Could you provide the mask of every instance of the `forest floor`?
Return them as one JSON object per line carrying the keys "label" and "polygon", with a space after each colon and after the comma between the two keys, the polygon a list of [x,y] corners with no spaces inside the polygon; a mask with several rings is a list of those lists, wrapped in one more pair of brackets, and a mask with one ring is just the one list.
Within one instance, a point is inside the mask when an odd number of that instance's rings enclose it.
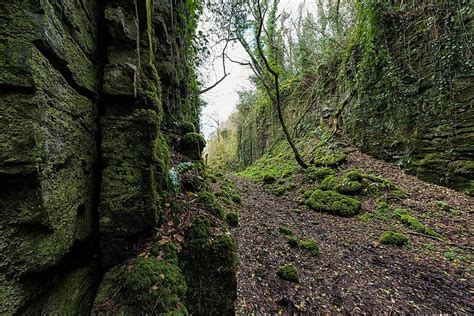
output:
{"label": "forest floor", "polygon": [[[238,207],[241,223],[231,231],[237,242],[239,256],[237,314],[261,313],[328,312],[359,313],[474,313],[473,253],[474,247],[474,198],[443,187],[424,182],[403,172],[400,168],[363,154],[353,148],[348,154],[345,170],[356,168],[383,176],[408,195],[402,199],[389,199],[389,210],[400,208],[409,209],[411,214],[443,236],[439,238],[414,231],[376,205],[380,199],[361,195],[362,213],[370,216],[341,217],[313,210],[297,202],[300,189],[314,189],[315,183],[309,180],[302,174],[292,175],[297,188],[277,197],[268,186],[244,177],[233,175],[227,176],[233,181],[243,197],[242,205]],[[388,230],[394,230],[405,234],[409,239],[409,244],[402,247],[380,244],[379,239],[382,233]],[[301,240],[315,240],[319,248],[319,255],[315,256],[301,247],[290,246],[287,239],[289,235]],[[288,263],[297,268],[298,282],[285,281],[277,275],[278,268]],[[214,191],[220,186],[216,183]]]}

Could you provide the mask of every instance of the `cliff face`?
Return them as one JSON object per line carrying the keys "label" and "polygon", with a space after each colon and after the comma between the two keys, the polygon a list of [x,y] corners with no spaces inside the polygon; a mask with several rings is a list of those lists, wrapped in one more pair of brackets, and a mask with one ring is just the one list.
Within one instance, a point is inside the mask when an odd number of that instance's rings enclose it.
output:
{"label": "cliff face", "polygon": [[[172,164],[171,156],[185,132],[191,132],[198,121],[198,104],[193,82],[194,73],[189,59],[195,23],[194,1],[134,0],[35,0],[27,1],[5,0],[0,3],[0,240],[0,313],[32,312],[55,313],[87,313],[91,310],[103,272],[138,254],[136,243],[150,234],[163,220],[165,198],[173,194],[168,174]],[[233,262],[229,262],[229,281],[234,277]],[[186,155],[181,155],[173,163],[186,161]],[[233,296],[236,288],[231,288],[225,295]],[[194,155],[192,142],[186,149]],[[169,271],[182,273],[180,269],[171,267]],[[232,255],[232,247],[222,251]],[[187,292],[175,289],[182,296]],[[210,270],[209,280],[215,278]],[[231,309],[231,304],[220,311]]]}
{"label": "cliff face", "polygon": [[[362,6],[357,17],[358,22],[346,45],[329,62],[320,64],[317,72],[303,75],[296,84],[285,84],[283,88],[284,101],[292,102],[285,109],[285,115],[295,137],[303,137],[321,125],[341,131],[356,145],[366,153],[399,164],[409,172],[425,180],[450,187],[468,194],[474,194],[474,94],[471,41],[473,32],[472,5],[467,1],[420,1],[402,6],[396,3],[395,10],[388,5],[374,1]],[[271,105],[262,105],[259,100],[254,100],[256,109],[252,115],[243,118],[239,132],[240,146],[238,150],[241,162],[247,166],[260,157],[271,142],[279,133],[276,120],[269,111]],[[306,99],[310,101],[300,105],[300,99]]]}

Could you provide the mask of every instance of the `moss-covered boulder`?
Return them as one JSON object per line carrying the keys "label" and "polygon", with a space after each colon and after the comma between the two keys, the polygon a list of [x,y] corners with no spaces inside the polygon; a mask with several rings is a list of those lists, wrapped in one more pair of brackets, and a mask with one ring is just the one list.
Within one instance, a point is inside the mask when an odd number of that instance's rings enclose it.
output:
{"label": "moss-covered boulder", "polygon": [[340,152],[336,152],[317,158],[314,163],[316,166],[335,167],[339,166],[345,162],[347,157],[344,153]]}
{"label": "moss-covered boulder", "polygon": [[409,239],[403,234],[397,232],[389,231],[385,231],[380,237],[379,242],[382,244],[389,245],[393,245],[399,247],[403,246],[407,244],[408,244]]}
{"label": "moss-covered boulder", "polygon": [[355,198],[346,196],[341,194],[334,191],[324,191],[317,189],[311,195],[306,201],[306,205],[312,209],[318,211],[322,211],[337,215],[346,217],[351,216],[358,214],[361,208],[361,202]]}
{"label": "moss-covered boulder", "polygon": [[226,234],[214,235],[210,219],[205,216],[201,216],[195,220],[186,235],[186,241],[184,245],[183,250],[180,254],[180,266],[185,276],[188,289],[185,302],[186,306],[191,314],[200,315],[234,315],[234,301],[236,298],[236,279],[235,272],[237,264],[236,245],[232,237]]}
{"label": "moss-covered boulder", "polygon": [[279,277],[284,280],[297,283],[299,280],[297,268],[292,264],[284,264],[278,268],[277,275]]}
{"label": "moss-covered boulder", "polygon": [[179,140],[178,148],[179,152],[186,156],[190,159],[197,160],[201,159],[201,154],[206,144],[204,137],[200,134],[195,132],[191,132],[186,134]]}
{"label": "moss-covered boulder", "polygon": [[152,314],[177,313],[179,315],[186,315],[187,311],[183,303],[183,299],[187,289],[185,279],[179,267],[172,261],[138,257],[134,259],[128,264],[115,267],[108,271],[104,277],[97,294],[94,306],[94,312],[99,313]]}

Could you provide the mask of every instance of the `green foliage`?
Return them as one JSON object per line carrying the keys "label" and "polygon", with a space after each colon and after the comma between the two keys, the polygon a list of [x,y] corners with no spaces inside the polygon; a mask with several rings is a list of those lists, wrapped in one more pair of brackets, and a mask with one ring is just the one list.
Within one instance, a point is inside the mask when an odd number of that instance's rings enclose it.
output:
{"label": "green foliage", "polygon": [[277,275],[279,277],[285,280],[296,283],[299,282],[298,273],[297,269],[294,265],[290,264],[284,264],[278,268]]}
{"label": "green foliage", "polygon": [[409,239],[403,234],[396,232],[390,231],[386,231],[381,235],[380,240],[379,240],[381,244],[389,245],[393,245],[399,247],[403,246],[407,244],[408,244]]}
{"label": "green foliage", "polygon": [[347,179],[345,179],[339,188],[339,192],[343,194],[353,195],[361,192],[363,188],[363,184],[358,181],[354,181]]}
{"label": "green foliage", "polygon": [[322,211],[341,216],[351,216],[355,215],[360,212],[361,205],[360,201],[354,198],[343,195],[333,191],[323,191],[318,189],[313,192],[306,202],[306,204],[312,209],[318,211]]}

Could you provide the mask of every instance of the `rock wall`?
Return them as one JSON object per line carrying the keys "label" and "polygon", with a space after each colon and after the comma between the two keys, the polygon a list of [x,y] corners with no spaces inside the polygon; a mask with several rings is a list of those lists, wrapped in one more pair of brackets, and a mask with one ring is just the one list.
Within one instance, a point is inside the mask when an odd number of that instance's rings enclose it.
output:
{"label": "rock wall", "polygon": [[[26,1],[2,0],[0,7],[0,314],[30,313],[35,314],[89,314],[94,303],[100,301],[95,294],[105,272],[128,271],[122,264],[142,251],[138,246],[163,224],[165,200],[174,194],[169,175],[175,148],[191,153],[189,159],[197,159],[203,146],[193,126],[197,126],[199,109],[191,60],[192,52],[191,42],[196,22],[195,2],[185,0],[30,0]],[[145,273],[142,278],[150,280],[147,274],[170,266],[159,258],[143,262],[135,258],[138,273]],[[174,262],[164,273],[182,273]],[[181,297],[188,288],[184,285],[173,288]],[[182,140],[187,132],[193,136],[189,144]],[[226,294],[232,298],[235,293],[235,283]],[[217,314],[233,308],[228,303]],[[230,279],[234,278],[235,267],[231,266]],[[145,312],[138,306],[135,312]],[[181,155],[179,161],[188,159]]]}
{"label": "rock wall", "polygon": [[[47,292],[53,296],[61,284],[70,282],[66,275],[70,273],[78,280],[83,280],[73,285],[76,297],[87,296],[86,292],[92,292],[96,251],[93,230],[96,206],[98,165],[97,146],[97,97],[99,93],[97,35],[99,10],[95,1],[25,1],[5,0],[0,5],[0,172],[0,289],[0,313],[9,314],[28,309],[33,312],[38,305],[48,302]],[[89,303],[70,300],[76,310],[91,308]],[[76,259],[83,253],[86,258]]]}
{"label": "rock wall", "polygon": [[410,172],[428,181],[450,187],[469,194],[474,194],[474,77],[471,44],[474,24],[472,7],[467,0],[459,2],[444,1],[434,4],[426,1],[396,14],[386,14],[382,22],[386,30],[379,35],[385,37],[387,44],[386,55],[386,66],[382,69],[373,68],[373,72],[382,71],[379,75],[365,78],[364,92],[357,95],[342,112],[343,131],[364,151],[377,157],[398,163]]}

